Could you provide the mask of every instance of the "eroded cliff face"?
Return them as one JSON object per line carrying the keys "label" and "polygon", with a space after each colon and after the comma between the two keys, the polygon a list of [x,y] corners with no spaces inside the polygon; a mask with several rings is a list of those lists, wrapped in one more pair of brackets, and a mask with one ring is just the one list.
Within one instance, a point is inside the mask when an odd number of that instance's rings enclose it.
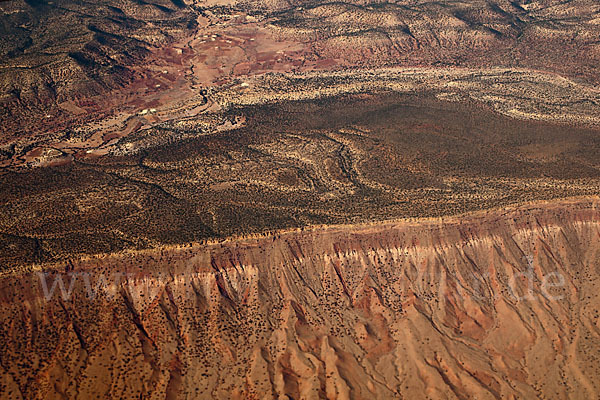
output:
{"label": "eroded cliff face", "polygon": [[359,226],[323,227],[262,237],[93,258],[28,272],[8,272],[1,277],[0,342],[2,346],[1,398],[170,398],[382,398],[597,398],[600,392],[598,356],[600,352],[600,199],[588,199],[548,203],[445,219],[393,222]]}

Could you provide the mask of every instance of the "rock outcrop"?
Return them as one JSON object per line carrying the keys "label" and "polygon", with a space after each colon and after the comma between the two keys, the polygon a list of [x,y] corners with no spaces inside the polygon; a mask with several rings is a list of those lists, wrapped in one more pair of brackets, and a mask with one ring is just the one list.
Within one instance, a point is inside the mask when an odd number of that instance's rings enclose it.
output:
{"label": "rock outcrop", "polygon": [[593,198],[531,205],[443,219],[402,221],[354,226],[333,226],[291,231],[267,236],[103,256],[22,271],[7,271],[1,278],[0,342],[4,350],[0,361],[2,398],[18,399],[89,398],[355,398],[597,398],[600,388],[597,381],[600,344],[599,286],[600,250],[600,200]]}

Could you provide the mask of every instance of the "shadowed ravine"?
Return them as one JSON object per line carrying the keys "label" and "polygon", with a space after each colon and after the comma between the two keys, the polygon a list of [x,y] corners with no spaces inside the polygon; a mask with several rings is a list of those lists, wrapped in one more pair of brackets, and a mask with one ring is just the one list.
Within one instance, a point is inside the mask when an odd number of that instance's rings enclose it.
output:
{"label": "shadowed ravine", "polygon": [[[465,398],[598,398],[600,390],[597,380],[600,339],[598,272],[600,265],[600,200],[593,198],[530,205],[449,218],[324,227],[286,232],[275,235],[104,256],[28,272],[5,272],[0,280],[2,301],[0,331],[2,379],[0,397],[13,399],[108,398],[295,398]],[[64,299],[58,285],[46,301],[41,278],[49,290],[58,277],[64,281]],[[67,293],[73,278],[73,292]]]}

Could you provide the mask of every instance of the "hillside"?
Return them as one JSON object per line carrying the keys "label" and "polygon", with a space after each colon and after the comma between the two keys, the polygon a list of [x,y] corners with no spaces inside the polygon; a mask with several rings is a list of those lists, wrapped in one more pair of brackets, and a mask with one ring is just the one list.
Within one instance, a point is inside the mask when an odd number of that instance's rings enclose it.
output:
{"label": "hillside", "polygon": [[[282,398],[451,398],[594,398],[598,396],[598,330],[600,326],[598,287],[600,222],[599,199],[582,199],[485,212],[457,218],[404,221],[365,225],[315,228],[256,238],[234,239],[219,243],[166,248],[76,261],[66,266],[44,267],[49,289],[55,279],[74,279],[72,295],[62,298],[59,286],[47,302],[36,271],[3,274],[0,342],[4,350],[1,392],[3,398],[51,399],[83,397],[104,398]],[[86,290],[86,278],[93,292]]]}

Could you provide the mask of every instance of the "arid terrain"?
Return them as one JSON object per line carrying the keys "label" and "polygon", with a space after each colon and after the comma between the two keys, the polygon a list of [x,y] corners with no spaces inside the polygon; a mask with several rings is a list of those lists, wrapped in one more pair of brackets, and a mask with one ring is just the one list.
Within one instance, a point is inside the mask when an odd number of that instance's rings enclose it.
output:
{"label": "arid terrain", "polygon": [[[427,86],[439,84],[452,96],[462,89],[470,92],[470,77],[445,87],[462,70],[469,77],[486,76],[491,68],[500,74],[513,72],[510,81],[483,82],[485,90],[491,89],[496,93],[479,100],[500,104],[521,99],[542,103],[535,114],[555,114],[557,108],[578,108],[577,114],[597,114],[598,93],[594,88],[600,81],[599,5],[594,0],[577,0],[433,2],[414,0],[391,3],[352,1],[334,3],[306,1],[290,4],[285,2],[218,0],[212,1],[155,0],[151,2],[126,0],[81,3],[74,1],[12,0],[1,3],[2,19],[0,49],[0,122],[4,133],[0,137],[0,165],[18,168],[29,163],[59,162],[87,154],[107,154],[120,137],[156,126],[189,120],[194,132],[203,121],[207,111],[229,113],[236,104],[252,102],[254,92],[259,91],[259,101],[265,101],[263,81],[308,78],[311,84],[299,94],[304,98],[328,95],[320,89],[333,83],[324,71],[352,72],[344,78],[345,90],[365,90],[364,81],[384,87],[391,74],[372,72],[387,68],[403,71],[409,67],[434,74],[419,81]],[[545,97],[550,90],[555,96]]]}
{"label": "arid terrain", "polygon": [[319,224],[377,221],[393,218],[449,215],[529,201],[599,194],[600,180],[600,132],[597,128],[544,121],[524,121],[502,115],[473,100],[449,101],[426,91],[419,93],[346,94],[318,100],[298,100],[240,106],[227,115],[233,120],[245,122],[235,129],[213,130],[209,120],[205,132],[192,131],[187,120],[134,133],[118,141],[116,155],[76,159],[59,166],[8,171],[1,175],[0,214],[4,250],[0,256],[7,264],[64,260],[72,256],[191,242]]}
{"label": "arid terrain", "polygon": [[0,1],[0,302],[0,398],[14,399],[514,399],[600,399],[600,299],[598,295],[600,249],[600,4],[594,0],[352,1],[183,0],[10,0]]}
{"label": "arid terrain", "polygon": [[478,213],[467,216],[295,230],[267,236],[88,258],[71,263],[65,275],[63,266],[47,266],[2,275],[0,343],[3,347],[1,392],[3,398],[44,399],[81,398],[211,398],[238,399],[289,398],[370,399],[374,398],[481,399],[561,398],[590,399],[599,397],[600,301],[600,199],[545,203]]}

